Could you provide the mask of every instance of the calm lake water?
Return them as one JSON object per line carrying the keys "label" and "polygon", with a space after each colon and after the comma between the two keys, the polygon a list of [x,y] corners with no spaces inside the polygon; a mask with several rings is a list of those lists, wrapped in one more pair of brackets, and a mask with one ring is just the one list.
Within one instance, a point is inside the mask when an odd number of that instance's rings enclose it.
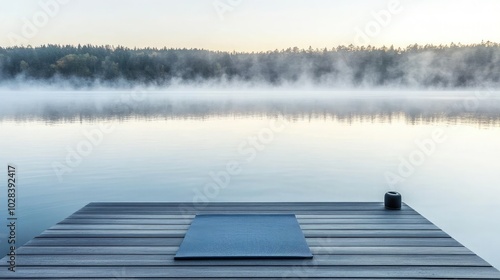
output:
{"label": "calm lake water", "polygon": [[[17,165],[18,189],[18,243],[22,244],[90,202],[101,201],[382,201],[384,193],[390,189],[402,192],[405,202],[492,264],[500,269],[500,160],[500,101],[498,92],[279,92],[237,93],[198,92],[194,93],[128,92],[18,92],[0,92],[0,149],[1,181],[7,182],[7,164]],[[6,182],[1,190],[1,223],[6,224]],[[7,252],[6,227],[2,225],[0,246],[2,255]],[[228,183],[213,189],[214,177],[228,179]],[[239,168],[237,174],[226,177],[228,163]]]}

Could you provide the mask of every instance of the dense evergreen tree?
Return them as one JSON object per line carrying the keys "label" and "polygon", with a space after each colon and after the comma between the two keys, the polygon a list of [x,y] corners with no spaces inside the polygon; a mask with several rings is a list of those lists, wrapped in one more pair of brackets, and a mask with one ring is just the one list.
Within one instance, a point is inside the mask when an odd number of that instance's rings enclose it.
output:
{"label": "dense evergreen tree", "polygon": [[212,51],[196,49],[158,49],[154,48],[132,49],[121,47],[84,45],[72,46],[52,45],[0,48],[0,82],[6,82],[20,78],[44,81],[60,78],[71,78],[76,81],[98,82],[111,82],[121,80],[152,85],[169,85],[173,83],[210,82],[225,81],[263,83],[274,85],[300,83],[306,81],[325,86],[394,86],[447,87],[451,88],[500,85],[500,44],[488,42],[479,44],[467,45],[455,44],[435,46],[431,45],[411,45],[404,49],[391,47],[356,47],[352,45],[320,50],[311,48],[304,50],[297,47],[266,52],[250,53]]}

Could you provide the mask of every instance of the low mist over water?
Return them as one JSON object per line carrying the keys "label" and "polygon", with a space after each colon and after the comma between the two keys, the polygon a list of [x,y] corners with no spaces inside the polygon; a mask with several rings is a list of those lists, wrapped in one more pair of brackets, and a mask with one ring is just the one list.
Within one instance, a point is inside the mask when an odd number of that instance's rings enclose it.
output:
{"label": "low mist over water", "polygon": [[0,95],[3,101],[0,105],[0,120],[62,122],[139,119],[149,120],[160,119],[203,119],[215,117],[283,117],[289,119],[331,119],[346,122],[360,121],[373,122],[389,122],[403,118],[408,124],[431,123],[464,123],[482,126],[498,126],[500,119],[500,100],[498,93],[490,90],[438,92],[434,91],[307,91],[234,91],[219,92],[194,90],[169,92],[137,90],[109,92],[99,91],[57,91],[53,92],[3,91]]}

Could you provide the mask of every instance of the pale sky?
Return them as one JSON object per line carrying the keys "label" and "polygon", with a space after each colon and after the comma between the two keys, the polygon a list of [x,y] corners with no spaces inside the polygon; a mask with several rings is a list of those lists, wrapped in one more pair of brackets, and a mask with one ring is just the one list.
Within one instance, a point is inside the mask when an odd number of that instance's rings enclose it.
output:
{"label": "pale sky", "polygon": [[500,42],[500,0],[457,1],[445,0],[255,0],[21,0],[0,0],[0,46],[55,44],[87,44],[135,47],[148,47],[199,48],[229,51],[259,51],[298,47],[329,48],[339,45],[386,45],[405,46],[415,43],[421,44],[476,43],[487,40]]}

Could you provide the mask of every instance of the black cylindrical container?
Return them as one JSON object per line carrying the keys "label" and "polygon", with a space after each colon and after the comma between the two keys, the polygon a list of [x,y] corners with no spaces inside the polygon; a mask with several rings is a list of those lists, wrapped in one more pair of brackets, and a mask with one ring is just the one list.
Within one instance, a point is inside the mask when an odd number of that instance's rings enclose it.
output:
{"label": "black cylindrical container", "polygon": [[385,193],[385,208],[391,210],[400,210],[401,208],[402,201],[402,197],[400,193],[392,191]]}

